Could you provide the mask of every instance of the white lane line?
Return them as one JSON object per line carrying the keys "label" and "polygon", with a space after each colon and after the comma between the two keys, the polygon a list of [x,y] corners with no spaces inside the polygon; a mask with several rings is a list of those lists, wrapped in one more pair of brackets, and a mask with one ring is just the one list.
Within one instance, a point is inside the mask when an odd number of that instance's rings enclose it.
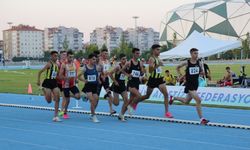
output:
{"label": "white lane line", "polygon": [[[179,142],[184,142],[188,143],[201,144],[209,145],[218,146],[224,147],[231,148],[243,149],[250,150],[250,148],[248,147],[234,146],[236,145],[223,144],[207,142],[195,140],[191,140],[175,138],[163,136],[159,136],[144,134],[136,134],[138,133],[116,131],[103,129],[88,127],[81,126],[83,127],[81,127],[69,125],[64,124],[50,123],[45,123],[38,121],[34,121],[18,119],[12,119],[10,120],[17,121],[26,122],[42,124],[58,125],[62,126],[66,126],[74,128],[80,128],[84,129],[100,131],[109,132],[109,133],[111,132],[119,134],[124,134],[132,136],[142,136],[152,138],[158,138],[162,139],[171,140]],[[78,136],[72,136],[75,137],[80,137]],[[37,132],[38,131],[33,131],[35,132]],[[7,118],[6,120],[8,120]],[[30,130],[32,131],[34,130]]]}
{"label": "white lane line", "polygon": [[19,140],[15,140],[6,138],[0,138],[0,141],[6,142],[17,143],[27,145],[39,147],[49,149],[54,149],[63,150],[67,150],[69,149],[60,148],[48,145],[42,144],[44,145],[27,142],[24,142]]}
{"label": "white lane line", "polygon": [[160,150],[167,150],[164,148],[165,149],[154,147],[146,146],[134,144],[129,144],[122,142],[116,142],[109,140],[101,139],[97,137],[93,138],[88,137],[84,136],[78,136],[62,134],[58,133],[42,131],[32,130],[27,129],[23,129],[11,127],[0,126],[0,128],[8,129],[12,130],[16,130],[26,132],[31,132],[41,134],[45,134],[57,136],[67,137],[71,138],[84,139],[96,142],[97,143],[101,142],[106,143],[116,144],[121,145],[131,146],[145,149]]}

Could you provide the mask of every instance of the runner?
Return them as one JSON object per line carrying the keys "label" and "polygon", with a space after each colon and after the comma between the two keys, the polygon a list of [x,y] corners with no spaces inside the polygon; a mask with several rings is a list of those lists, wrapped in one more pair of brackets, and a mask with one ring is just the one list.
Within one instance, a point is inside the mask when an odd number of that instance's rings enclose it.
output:
{"label": "runner", "polygon": [[190,51],[191,57],[187,62],[184,62],[177,66],[177,73],[181,76],[180,68],[186,66],[186,83],[184,92],[187,93],[186,97],[184,98],[180,97],[176,97],[170,96],[170,99],[169,104],[172,105],[172,103],[176,100],[186,104],[189,104],[192,99],[194,99],[196,102],[196,108],[198,115],[200,119],[200,123],[202,124],[206,124],[210,121],[203,118],[202,112],[201,99],[198,95],[197,93],[198,85],[198,79],[200,74],[204,75],[204,71],[202,66],[201,68],[201,63],[202,62],[198,61],[198,49],[194,48],[193,47]]}
{"label": "runner", "polygon": [[37,85],[40,86],[41,86],[40,80],[41,74],[45,71],[46,71],[46,75],[44,80],[42,84],[42,89],[44,93],[45,98],[48,103],[51,103],[52,101],[52,95],[53,93],[53,98],[55,102],[54,108],[55,108],[54,116],[52,121],[59,122],[61,121],[59,117],[58,118],[59,100],[59,88],[58,88],[56,79],[59,71],[58,66],[56,63],[58,55],[58,52],[56,51],[51,51],[50,56],[51,54],[51,58],[49,62],[38,72]]}
{"label": "runner", "polygon": [[87,97],[90,101],[91,105],[90,110],[91,108],[91,118],[94,123],[100,122],[97,118],[95,112],[96,106],[97,108],[99,98],[98,95],[98,82],[100,82],[98,76],[98,74],[96,62],[96,55],[94,54],[90,54],[88,57],[88,64],[85,65],[80,73],[79,72],[78,78],[79,80],[84,82],[85,84],[83,89],[82,90],[85,94],[86,92]]}
{"label": "runner", "polygon": [[161,60],[159,59],[160,51],[161,46],[157,44],[153,44],[151,48],[152,52],[148,62],[149,62],[149,75],[150,73],[149,79],[147,85],[147,90],[146,95],[143,96],[139,99],[135,99],[134,103],[134,105],[132,101],[132,106],[135,105],[139,104],[138,103],[143,101],[149,98],[152,93],[154,89],[154,88],[158,88],[163,95],[164,97],[165,114],[164,116],[168,118],[173,118],[172,114],[169,112],[168,105],[168,93],[166,87],[165,82],[163,78],[162,71],[163,70],[162,68],[163,64]]}
{"label": "runner", "polygon": [[110,88],[109,83],[110,85],[109,80],[109,71],[111,66],[110,65],[110,61],[108,59],[109,55],[108,57],[108,51],[107,49],[103,49],[101,52],[101,56],[99,62],[102,67],[102,73],[100,75],[100,79],[101,83],[99,87],[99,92],[101,92],[101,89],[103,86],[106,92],[106,94],[104,96],[105,99],[108,99],[109,104],[110,112],[111,115],[116,113],[115,109],[114,111],[112,107],[113,102],[113,98]]}
{"label": "runner", "polygon": [[[58,75],[56,79],[57,79],[58,88],[60,89],[60,95],[62,96],[62,100],[61,111],[59,111],[59,116],[63,116],[64,113],[63,108],[66,102],[65,97],[63,91],[62,85],[62,81],[59,77]],[[60,60],[57,61],[58,69],[59,67],[59,71],[60,73],[60,69],[63,63],[66,63],[67,59],[67,52],[65,51],[60,51]]]}
{"label": "runner", "polygon": [[67,62],[62,64],[62,67],[61,65],[59,76],[62,80],[62,85],[63,91],[65,98],[66,102],[65,103],[62,107],[63,107],[62,109],[64,112],[63,117],[64,119],[68,119],[69,117],[67,113],[67,111],[70,101],[70,92],[72,92],[75,98],[78,100],[80,99],[80,94],[78,88],[76,87],[77,73],[77,69],[75,63],[73,62],[74,56],[72,51],[68,51],[67,54]]}
{"label": "runner", "polygon": [[128,89],[130,93],[129,104],[127,107],[130,115],[131,114],[132,114],[133,109],[136,109],[136,105],[133,105],[133,101],[136,99],[141,99],[141,94],[139,91],[139,87],[141,80],[140,82],[140,77],[143,72],[145,73],[145,71],[143,67],[143,65],[138,59],[140,56],[140,50],[137,48],[133,48],[132,51],[133,56],[131,60],[128,62],[126,64],[123,68],[122,70],[124,73],[127,69],[128,71],[128,78],[127,89]]}
{"label": "runner", "polygon": [[[126,121],[124,115],[127,109],[128,103],[128,96],[125,83],[125,75],[122,71],[122,68],[125,66],[127,59],[125,54],[120,54],[119,59],[120,57],[120,62],[110,73],[110,77],[113,81],[113,83],[111,87],[111,89],[113,92],[114,101],[113,102],[115,106],[118,106],[119,104],[119,93],[122,97],[124,102],[120,113],[118,117],[118,119],[122,121]],[[115,73],[115,77],[113,76]]]}

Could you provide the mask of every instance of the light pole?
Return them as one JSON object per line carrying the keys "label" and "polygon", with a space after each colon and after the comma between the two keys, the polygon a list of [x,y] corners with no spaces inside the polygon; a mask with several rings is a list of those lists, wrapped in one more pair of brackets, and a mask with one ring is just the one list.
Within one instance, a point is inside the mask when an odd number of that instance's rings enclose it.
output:
{"label": "light pole", "polygon": [[135,47],[139,48],[138,47],[138,40],[137,27],[137,19],[140,17],[138,16],[134,16],[132,17],[135,21],[135,34],[136,38]]}

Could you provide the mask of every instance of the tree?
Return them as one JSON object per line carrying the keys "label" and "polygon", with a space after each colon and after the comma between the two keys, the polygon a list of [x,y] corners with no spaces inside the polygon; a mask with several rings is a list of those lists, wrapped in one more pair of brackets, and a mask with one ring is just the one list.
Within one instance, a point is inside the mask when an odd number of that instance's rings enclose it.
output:
{"label": "tree", "polygon": [[148,51],[144,51],[141,55],[141,58],[145,58],[143,59],[148,60],[151,54],[151,51],[149,49]]}
{"label": "tree", "polygon": [[120,57],[118,56],[122,53],[126,55],[127,59],[130,59],[132,56],[132,52],[133,44],[131,43],[128,44],[125,40],[124,35],[122,35],[121,42],[118,48],[116,48],[111,52],[111,56],[115,56]]}
{"label": "tree", "polygon": [[250,38],[249,31],[246,35],[246,39],[242,41],[242,43],[243,57],[241,58],[245,59],[249,58],[250,52],[250,42],[249,44],[250,40],[249,42]]}
{"label": "tree", "polygon": [[69,40],[68,42],[67,37],[66,34],[64,40],[63,45],[63,49],[67,51],[68,51],[69,45],[68,46]]}
{"label": "tree", "polygon": [[89,54],[93,53],[94,51],[98,50],[98,46],[95,44],[91,44],[87,46],[86,45],[86,50],[83,56],[86,58],[87,58]]}
{"label": "tree", "polygon": [[103,44],[101,48],[101,50],[106,49],[108,49],[106,45],[107,44]]}
{"label": "tree", "polygon": [[119,57],[119,56],[121,52],[120,53],[120,48],[116,48],[111,52],[111,56],[115,56]]}
{"label": "tree", "polygon": [[124,51],[124,53],[127,57],[128,59],[132,58],[132,51],[133,47],[134,47],[132,43],[130,42],[128,45],[126,42],[126,44],[123,51]]}
{"label": "tree", "polygon": [[78,51],[74,54],[75,58],[80,58],[84,57],[84,55],[83,50],[79,50],[81,51]]}
{"label": "tree", "polygon": [[44,60],[47,61],[50,59],[50,51],[44,51]]}

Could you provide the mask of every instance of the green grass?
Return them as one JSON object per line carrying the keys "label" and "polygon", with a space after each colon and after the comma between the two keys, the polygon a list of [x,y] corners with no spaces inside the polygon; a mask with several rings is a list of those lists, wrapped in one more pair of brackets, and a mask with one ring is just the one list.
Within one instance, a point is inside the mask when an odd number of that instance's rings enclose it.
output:
{"label": "green grass", "polygon": [[[28,87],[29,83],[31,84],[33,93],[35,95],[42,94],[42,92],[37,85],[37,78],[38,70],[34,70],[26,69],[24,70],[0,70],[0,93],[10,93],[23,94],[27,94]],[[43,73],[41,76],[41,83],[42,83],[44,75]],[[82,83],[81,85],[80,83],[80,87],[83,87]]]}
{"label": "green grass", "polygon": [[[236,73],[237,75],[241,75],[240,74],[241,65],[239,64],[232,64],[234,65],[228,64],[229,65],[225,64],[212,64],[214,65],[209,65],[209,66],[211,73],[213,82],[214,81],[218,81],[216,80],[222,79],[225,73],[225,69],[228,65],[230,67],[232,71]],[[171,66],[172,67],[166,67],[164,68],[170,70],[170,72],[174,75],[176,75],[176,68]],[[245,68],[246,73],[249,77],[250,75],[250,64],[247,64]],[[184,70],[181,71],[184,73]]]}
{"label": "green grass", "polygon": [[[36,85],[37,77],[38,70],[34,70],[27,69],[23,70],[0,70],[0,93],[12,93],[23,94],[27,94],[27,90],[29,82],[32,86],[33,92],[33,94],[40,94],[39,87]],[[224,76],[225,72],[225,68],[226,66],[230,66],[233,71],[238,75],[240,74],[240,64],[228,65],[224,64],[222,65],[209,65],[210,69],[212,73],[212,81],[216,81],[220,79]],[[165,67],[165,69],[168,69],[174,75],[176,75],[175,67]],[[246,66],[246,74],[250,76],[250,64],[249,64],[247,65]],[[80,88],[82,88],[84,84],[80,83]],[[44,76],[43,74],[42,77]],[[42,83],[42,78],[41,81]]]}

